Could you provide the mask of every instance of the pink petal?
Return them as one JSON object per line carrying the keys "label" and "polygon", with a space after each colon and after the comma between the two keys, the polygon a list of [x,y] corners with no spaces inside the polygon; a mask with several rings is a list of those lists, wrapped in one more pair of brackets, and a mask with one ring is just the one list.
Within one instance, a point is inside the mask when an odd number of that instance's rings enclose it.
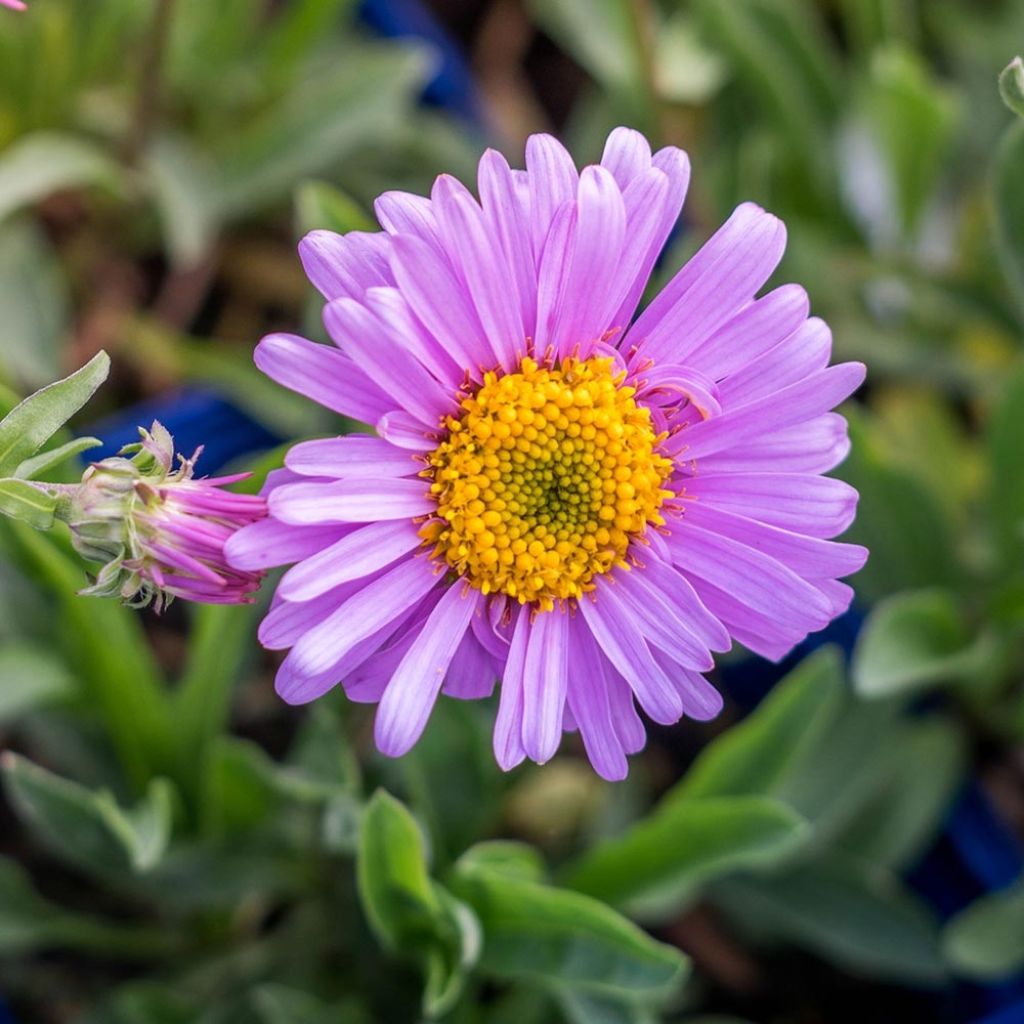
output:
{"label": "pink petal", "polygon": [[255,351],[254,360],[258,368],[278,383],[307,397],[333,411],[370,424],[397,406],[352,360],[332,347],[314,343],[294,335],[272,334],[262,339]]}

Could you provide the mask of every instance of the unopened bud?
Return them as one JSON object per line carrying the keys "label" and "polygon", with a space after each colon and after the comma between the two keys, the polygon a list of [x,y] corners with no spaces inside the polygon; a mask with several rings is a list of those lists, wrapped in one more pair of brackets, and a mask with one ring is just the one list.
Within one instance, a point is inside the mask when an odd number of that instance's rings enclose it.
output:
{"label": "unopened bud", "polygon": [[235,531],[266,516],[264,498],[230,492],[223,487],[248,475],[195,480],[193,470],[201,448],[189,459],[180,456],[175,470],[173,437],[156,421],[150,431],[140,430],[142,441],[123,449],[120,454],[89,466],[72,496],[67,517],[75,548],[86,560],[103,563],[92,585],[80,592],[85,595],[118,597],[135,607],[153,604],[159,610],[175,597],[206,603],[248,603],[260,584],[263,573],[237,570],[228,565],[223,546]]}

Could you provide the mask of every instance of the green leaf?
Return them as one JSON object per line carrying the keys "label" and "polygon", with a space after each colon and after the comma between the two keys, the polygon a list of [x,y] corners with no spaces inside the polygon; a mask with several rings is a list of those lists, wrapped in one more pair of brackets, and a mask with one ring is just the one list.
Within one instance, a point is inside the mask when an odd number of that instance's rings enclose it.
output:
{"label": "green leaf", "polygon": [[999,145],[994,161],[993,194],[995,209],[995,236],[998,255],[1003,274],[1016,300],[1021,317],[1024,318],[1024,172],[1024,122],[1018,121],[1008,129]]}
{"label": "green leaf", "polygon": [[667,796],[668,800],[700,797],[771,793],[774,787],[800,760],[804,753],[833,722],[843,702],[844,685],[841,659],[837,648],[826,647],[808,657],[779,682],[747,719],[727,730],[706,747],[682,780]]}
{"label": "green leaf", "polygon": [[952,594],[947,590],[932,589],[895,595],[883,601],[872,610],[858,639],[853,658],[852,675],[856,691],[865,697],[876,698],[912,692],[934,685],[968,679],[983,671],[987,662],[994,654],[992,644],[985,635],[972,641]]}
{"label": "green leaf", "polygon": [[429,63],[423,50],[412,46],[362,42],[360,46],[321,64],[279,102],[264,112],[259,120],[234,133],[212,156],[220,171],[214,207],[224,218],[234,218],[288,197],[299,180],[327,172],[345,158],[385,135],[405,114],[428,71]]}
{"label": "green leaf", "polygon": [[863,110],[887,164],[899,215],[906,235],[912,235],[919,225],[921,216],[936,190],[959,118],[958,98],[933,78],[923,60],[911,51],[894,45],[876,53],[872,59]]}
{"label": "green leaf", "polygon": [[731,62],[746,97],[758,106],[785,138],[785,145],[809,179],[809,183],[825,198],[834,190],[831,156],[831,134],[843,88],[843,69],[831,47],[817,12],[810,3],[781,0],[733,0],[727,4],[714,0],[698,0],[693,6],[706,39]]}
{"label": "green leaf", "polygon": [[54,524],[58,503],[56,495],[45,491],[24,480],[13,478],[0,479],[0,514],[19,520],[38,530],[49,530]]}
{"label": "green leaf", "polygon": [[888,766],[884,782],[876,794],[862,807],[836,840],[843,850],[868,863],[876,863],[896,871],[912,866],[936,836],[963,782],[967,762],[964,731],[947,719],[935,715],[904,724],[887,751]]}
{"label": "green leaf", "polygon": [[1001,97],[1008,108],[1019,116],[1024,118],[1024,60],[1017,55],[1001,73],[999,77],[999,89]]}
{"label": "green leaf", "polygon": [[143,158],[143,167],[150,192],[159,214],[170,259],[178,267],[188,268],[199,262],[209,251],[215,240],[219,227],[216,211],[212,209],[214,185],[214,171],[185,139],[169,135],[157,137]]}
{"label": "green leaf", "polygon": [[356,201],[336,187],[326,182],[310,181],[302,184],[297,190],[295,199],[297,224],[302,234],[315,230],[328,230],[343,234],[353,231],[375,231],[375,222]]}
{"label": "green leaf", "polygon": [[70,328],[70,303],[66,282],[52,245],[42,230],[29,220],[17,219],[0,224],[0,365],[0,372],[21,388],[29,391],[59,377],[61,356],[66,335]]}
{"label": "green leaf", "polygon": [[8,526],[15,541],[11,548],[30,570],[34,578],[56,596],[58,602],[50,611],[52,636],[59,638],[67,658],[74,666],[117,751],[125,777],[140,791],[153,776],[175,769],[169,751],[169,735],[173,728],[173,716],[163,688],[161,676],[138,615],[113,601],[84,600],[76,594],[85,581],[80,559],[71,550],[67,539],[52,531],[43,535],[12,521]]}
{"label": "green leaf", "polygon": [[255,647],[255,618],[259,606],[192,605],[187,662],[173,696],[175,725],[173,739],[183,792],[189,802],[194,802],[206,779],[210,745],[224,731],[229,713],[232,692],[243,666]]}
{"label": "green leaf", "polygon": [[440,913],[440,904],[428,872],[423,837],[418,825],[404,806],[384,790],[377,790],[364,810],[357,863],[357,877],[362,904],[372,927],[383,943],[391,949],[398,949],[408,942],[418,942],[432,934],[432,921]]}
{"label": "green leaf", "polygon": [[457,862],[451,881],[454,891],[476,911],[485,933],[480,968],[501,978],[521,978],[567,986],[620,1001],[654,1000],[666,997],[681,977],[685,961],[679,951],[658,942],[604,904],[581,893],[540,884],[471,863]]}
{"label": "green leaf", "polygon": [[1024,877],[1009,888],[984,895],[956,915],[947,923],[942,936],[943,951],[948,962],[960,973],[980,979],[994,979],[1007,976],[1024,966]]}
{"label": "green leaf", "polygon": [[14,475],[19,479],[34,480],[86,451],[102,446],[103,442],[99,439],[92,437],[82,437],[73,439],[58,446],[23,461],[17,468]]}
{"label": "green leaf", "polygon": [[878,791],[884,784],[888,767],[886,755],[899,736],[899,708],[892,702],[877,701],[869,702],[848,696],[830,726],[822,731],[806,751],[795,769],[779,780],[773,791],[774,796],[794,809],[812,824],[815,844],[823,844],[835,837]]}
{"label": "green leaf", "polygon": [[427,979],[423,1006],[430,1015],[438,1015],[449,1009],[457,998],[468,971],[479,955],[479,924],[466,907],[429,877],[422,833],[409,811],[386,792],[379,789],[367,804],[362,819],[356,865],[357,883],[362,906],[375,933],[392,950],[419,955],[425,964]]}
{"label": "green leaf", "polygon": [[121,185],[121,170],[103,147],[69,134],[39,132],[26,137],[12,145],[0,157],[0,219],[57,191],[89,185],[99,185],[115,192]]}
{"label": "green leaf", "polygon": [[881,979],[926,984],[939,984],[946,973],[939,954],[936,924],[930,915],[895,875],[849,860],[831,856],[795,866],[785,873],[758,878],[728,879],[715,886],[712,897],[736,922],[764,938],[789,940],[843,968]]}
{"label": "green leaf", "polygon": [[866,545],[872,554],[856,579],[858,592],[871,600],[900,590],[921,588],[938,585],[955,586],[959,575],[957,539],[942,505],[925,482],[894,462],[886,450],[884,433],[875,422],[847,407],[844,411],[849,421],[852,449],[839,474],[856,488],[860,495],[857,518],[843,539]]}
{"label": "green leaf", "polygon": [[1024,435],[1024,365],[1007,379],[987,426],[986,436],[990,465],[989,502],[1000,564],[1012,572],[1024,565],[1024,461],[1021,457],[1021,439]]}
{"label": "green leaf", "polygon": [[0,649],[0,722],[14,720],[24,713],[58,700],[74,692],[76,687],[66,663],[50,651],[22,642],[5,643]]}
{"label": "green leaf", "polygon": [[700,885],[740,869],[771,866],[794,852],[808,835],[807,824],[799,814],[777,800],[758,795],[675,800],[664,803],[620,837],[602,841],[568,866],[562,883],[647,919],[662,920],[676,912]]}
{"label": "green leaf", "polygon": [[547,872],[542,856],[536,848],[526,843],[507,840],[493,840],[477,843],[465,852],[459,860],[462,870],[484,870],[496,874],[533,882],[541,882],[545,879]]}
{"label": "green leaf", "polygon": [[30,457],[77,412],[85,405],[106,378],[109,371],[109,357],[101,351],[85,365],[67,378],[43,388],[20,403],[0,424],[0,476],[10,476],[24,460]]}
{"label": "green leaf", "polygon": [[45,949],[79,950],[130,960],[166,956],[175,949],[176,938],[166,930],[152,931],[127,925],[121,926],[68,911],[40,896],[34,889],[28,876],[16,862],[0,857],[0,956],[13,957]]}
{"label": "green leaf", "polygon": [[554,991],[558,1002],[568,1024],[658,1024],[660,1017],[651,1006],[644,1004],[627,1004],[564,986],[555,986]]}
{"label": "green leaf", "polygon": [[166,780],[154,780],[142,801],[132,810],[124,810],[107,790],[92,791],[79,784],[55,775],[17,755],[9,752],[4,754],[0,763],[10,799],[18,813],[48,846],[71,862],[86,867],[105,877],[127,871],[141,874],[153,868],[162,858],[170,838],[172,814],[172,791]]}

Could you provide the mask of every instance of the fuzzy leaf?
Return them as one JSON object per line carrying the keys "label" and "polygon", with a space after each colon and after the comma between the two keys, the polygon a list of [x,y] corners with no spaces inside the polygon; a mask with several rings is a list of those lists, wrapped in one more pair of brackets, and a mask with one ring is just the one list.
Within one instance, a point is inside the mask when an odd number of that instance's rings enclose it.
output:
{"label": "fuzzy leaf", "polygon": [[972,640],[951,593],[944,590],[931,589],[895,595],[878,604],[868,619],[858,639],[854,654],[852,673],[855,687],[862,696],[876,698],[914,691],[931,685],[971,678],[983,670],[994,649],[986,636]]}
{"label": "fuzzy leaf", "polygon": [[469,860],[457,862],[451,884],[457,894],[474,908],[483,926],[484,944],[480,968],[503,978],[521,978],[561,985],[624,1002],[663,999],[680,979],[686,962],[678,951],[658,942],[609,907],[581,893],[544,885],[497,871]]}
{"label": "fuzzy leaf", "polygon": [[8,476],[14,473],[22,462],[31,456],[78,411],[84,406],[107,377],[109,370],[109,357],[101,351],[84,366],[68,377],[44,388],[25,399],[0,423],[0,476]]}
{"label": "fuzzy leaf", "polygon": [[758,795],[669,801],[658,806],[653,813],[616,838],[605,840],[582,855],[566,872],[564,884],[648,919],[663,919],[678,910],[699,885],[736,870],[771,865],[792,853],[805,839],[809,828],[802,817],[779,801]]}
{"label": "fuzzy leaf", "polygon": [[838,651],[830,646],[810,655],[777,684],[753,713],[744,721],[726,731],[705,748],[683,779],[668,795],[667,800],[702,797],[768,793],[799,761],[800,756],[833,721],[842,704],[844,687],[843,670]]}
{"label": "fuzzy leaf", "polygon": [[57,497],[38,488],[24,480],[13,478],[0,479],[0,514],[23,521],[37,530],[47,530],[53,526],[58,503]]}
{"label": "fuzzy leaf", "polygon": [[170,837],[172,813],[172,792],[166,780],[154,780],[141,803],[131,810],[122,809],[110,792],[90,790],[73,781],[59,777],[13,753],[6,753],[0,763],[9,797],[19,814],[47,845],[70,861],[105,876],[127,871],[144,874],[162,859]]}
{"label": "fuzzy leaf", "polygon": [[99,439],[92,437],[83,437],[74,439],[23,461],[17,468],[14,475],[19,479],[33,480],[48,473],[68,460],[76,457],[86,451],[102,446],[103,442]]}
{"label": "fuzzy leaf", "polygon": [[974,902],[951,919],[943,932],[943,950],[948,961],[959,971],[972,977],[990,979],[1004,977],[1024,967],[1024,879],[1020,879],[1010,888],[987,894]]}

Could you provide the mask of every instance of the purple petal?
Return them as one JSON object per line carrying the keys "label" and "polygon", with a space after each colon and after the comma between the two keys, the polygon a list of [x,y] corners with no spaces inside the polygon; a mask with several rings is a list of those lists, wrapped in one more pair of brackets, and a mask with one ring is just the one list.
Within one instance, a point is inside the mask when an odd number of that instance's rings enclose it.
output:
{"label": "purple petal", "polygon": [[308,278],[327,300],[345,297],[360,299],[369,287],[394,283],[388,260],[389,238],[382,233],[351,232],[343,236],[330,231],[316,230],[306,235],[299,243],[299,256]]}
{"label": "purple petal", "polygon": [[369,289],[364,298],[365,303],[375,314],[397,345],[425,367],[429,373],[451,391],[455,391],[463,381],[465,374],[452,355],[416,318],[404,296],[398,288],[381,288]]}
{"label": "purple petal", "polygon": [[438,582],[431,564],[422,558],[407,558],[365,586],[360,588],[333,612],[297,640],[292,653],[297,671],[303,675],[314,676],[328,669],[357,644],[397,620],[408,610],[417,604]]}
{"label": "purple petal", "polygon": [[[443,688],[443,693],[454,698],[468,700],[484,699],[490,696],[499,677],[492,657],[477,639],[474,628],[466,631],[449,667]],[[483,620],[483,615],[477,614],[471,622],[471,627]]]}
{"label": "purple petal", "polygon": [[462,285],[455,276],[447,262],[425,243],[416,238],[400,235],[393,240],[392,266],[398,285],[414,314],[423,325],[454,358],[459,366],[479,378],[482,368],[489,368],[490,352],[483,340],[483,330]]}
{"label": "purple petal", "polygon": [[567,690],[568,705],[579,729],[588,757],[598,774],[611,782],[626,778],[628,766],[621,740],[616,732],[610,701],[603,656],[581,617],[576,616],[569,623],[569,659],[573,669]]}
{"label": "purple petal", "polygon": [[550,135],[538,134],[529,137],[526,146],[526,162],[530,193],[530,212],[535,255],[538,260],[557,210],[565,203],[575,199],[579,180],[579,175],[571,156],[557,140]]}
{"label": "purple petal", "polygon": [[687,365],[720,380],[738,372],[800,327],[807,317],[809,310],[809,299],[803,288],[794,284],[786,284],[749,303],[697,344],[680,344],[680,355],[676,357]]}
{"label": "purple petal", "polygon": [[520,608],[515,623],[502,677],[499,705],[494,727],[493,746],[495,757],[502,770],[509,771],[525,759],[526,753],[522,739],[524,711],[524,673],[527,649],[531,627],[529,608]]}
{"label": "purple petal", "polygon": [[776,619],[789,628],[809,630],[823,627],[831,618],[829,604],[818,591],[781,562],[740,542],[689,523],[685,519],[673,534],[670,543],[676,563],[685,574],[702,578],[734,596],[745,606]]}
{"label": "purple petal", "polygon": [[385,567],[423,544],[416,525],[408,520],[373,522],[354,531],[330,546],[326,547],[292,567],[281,580],[277,593],[287,601],[307,601],[324,593],[343,583],[359,579]]}
{"label": "purple petal", "polygon": [[843,363],[821,370],[796,383],[739,407],[725,411],[722,415],[696,424],[669,439],[665,446],[666,451],[688,460],[696,459],[757,438],[764,432],[766,424],[778,429],[811,419],[831,409],[855,391],[863,381],[866,369],[859,363]]}
{"label": "purple petal", "polygon": [[482,598],[480,591],[456,583],[447,589],[400,663],[381,699],[375,721],[375,737],[378,748],[386,755],[396,757],[406,753],[420,737],[441,688],[450,663],[469,625],[470,620]]}
{"label": "purple petal", "polygon": [[382,193],[375,201],[374,206],[379,223],[391,235],[404,235],[418,239],[430,246],[438,255],[443,252],[439,231],[430,200],[418,195],[397,191]]}
{"label": "purple petal", "polygon": [[640,347],[644,355],[654,361],[676,361],[681,355],[680,344],[690,348],[749,301],[773,272],[784,252],[786,232],[782,222],[752,203],[740,205],[730,218],[677,274],[639,317],[628,336],[629,342]]}
{"label": "purple petal", "polygon": [[867,558],[868,550],[858,545],[836,543],[784,530],[710,505],[695,502],[688,505],[684,519],[692,526],[699,526],[752,547],[781,562],[806,579],[815,581],[847,576],[861,570]]}
{"label": "purple petal", "polygon": [[522,202],[517,184],[506,160],[496,151],[488,149],[480,160],[478,175],[478,188],[485,221],[490,234],[500,244],[511,272],[510,282],[519,306],[521,327],[526,336],[533,337],[536,321],[537,283],[528,207]]}
{"label": "purple petal", "polygon": [[615,588],[602,579],[592,599],[587,597],[580,601],[578,606],[593,636],[610,662],[629,684],[645,712],[659,724],[671,724],[678,721],[682,713],[682,705],[677,692],[655,661],[643,640],[629,611],[615,594]]}
{"label": "purple petal", "polygon": [[620,267],[626,232],[626,212],[622,196],[611,173],[599,166],[587,166],[580,176],[577,203],[577,217],[569,269],[563,281],[553,328],[547,337],[538,335],[537,342],[540,349],[551,343],[563,358],[578,349],[581,356],[586,358],[611,325],[611,319],[623,299],[625,282],[620,279]]}
{"label": "purple petal", "polygon": [[832,478],[806,474],[759,472],[740,473],[702,474],[687,480],[687,494],[697,498],[704,504],[812,537],[829,538],[842,533],[852,522],[855,514],[858,494],[848,483]]}
{"label": "purple petal", "polygon": [[307,397],[333,411],[371,424],[397,406],[350,358],[330,346],[317,344],[294,335],[272,334],[262,339],[255,351],[254,360],[259,369],[281,385]]}
{"label": "purple petal", "polygon": [[427,484],[421,480],[403,478],[355,479],[337,480],[330,483],[304,483],[288,485],[275,489],[269,500],[272,515],[284,522],[296,525],[353,522],[367,522],[411,518],[436,512],[436,502],[429,496]]}
{"label": "purple petal", "polygon": [[677,663],[685,668],[706,671],[713,667],[713,659],[708,648],[694,632],[679,611],[650,584],[643,569],[616,574],[614,585],[618,596],[631,615],[636,626],[651,646],[661,649]]}
{"label": "purple petal", "polygon": [[701,673],[680,667],[665,653],[655,650],[653,653],[656,660],[676,687],[682,701],[685,715],[697,721],[711,721],[721,712],[724,703],[722,695]]}
{"label": "purple petal", "polygon": [[798,382],[828,366],[831,350],[831,332],[825,323],[817,318],[808,319],[795,331],[772,348],[721,382],[720,389],[723,402],[727,407],[734,408],[750,403]]}
{"label": "purple petal", "polygon": [[524,352],[526,336],[511,269],[506,263],[499,238],[491,236],[487,229],[482,210],[462,187],[454,188],[451,176],[442,175],[435,186],[435,202],[446,243],[446,249],[461,272],[493,356],[492,366],[503,366],[508,372],[515,368]]}
{"label": "purple petal", "polygon": [[341,526],[315,527],[298,527],[283,523],[270,517],[236,531],[225,543],[224,550],[228,561],[234,568],[244,570],[257,570],[288,564],[307,557],[343,536],[349,528]]}
{"label": "purple petal", "polygon": [[701,466],[703,471],[715,474],[775,471],[789,473],[807,473],[814,474],[828,472],[844,460],[850,449],[847,421],[839,413],[827,413],[812,420],[769,433],[736,449],[722,451],[702,459]]}
{"label": "purple petal", "polygon": [[396,476],[412,476],[422,471],[425,465],[406,450],[397,448],[383,439],[363,434],[353,434],[304,442],[291,447],[285,458],[285,466],[302,476],[315,476],[337,478]]}
{"label": "purple petal", "polygon": [[425,429],[423,424],[403,410],[396,410],[381,417],[376,424],[377,433],[390,444],[413,452],[429,452],[436,448],[439,442],[437,435]]}
{"label": "purple petal", "polygon": [[536,615],[531,625],[523,673],[523,720],[522,735],[523,745],[529,757],[540,764],[547,762],[556,752],[561,739],[568,670],[568,637],[567,633],[568,613],[557,608]]}
{"label": "purple petal", "polygon": [[393,407],[400,406],[431,428],[438,426],[443,416],[454,409],[453,396],[408,352],[395,343],[389,331],[367,308],[351,299],[339,299],[329,303],[324,310],[324,323],[333,340],[374,378],[393,399]]}
{"label": "purple petal", "polygon": [[651,168],[651,150],[647,139],[639,132],[626,127],[617,127],[608,135],[600,163],[613,175],[620,188],[625,190],[633,179],[642,175]]}

